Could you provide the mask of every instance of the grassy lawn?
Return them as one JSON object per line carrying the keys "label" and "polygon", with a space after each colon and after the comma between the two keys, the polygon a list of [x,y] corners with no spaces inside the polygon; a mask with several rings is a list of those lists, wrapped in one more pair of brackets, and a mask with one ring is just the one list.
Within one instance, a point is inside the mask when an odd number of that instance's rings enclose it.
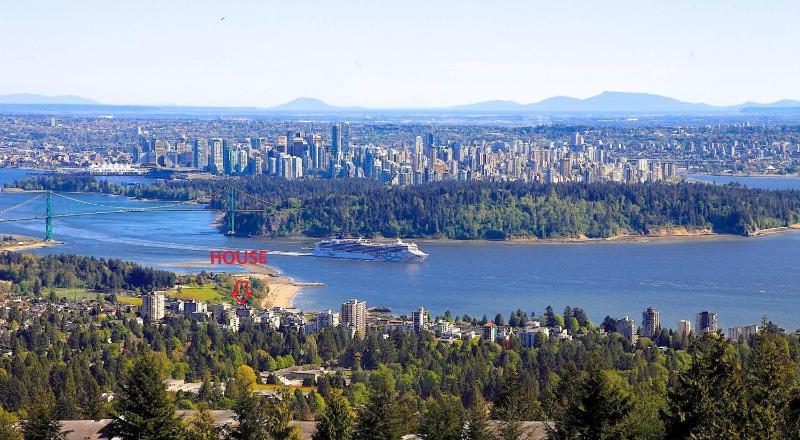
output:
{"label": "grassy lawn", "polygon": [[[98,294],[94,292],[89,291],[83,288],[54,288],[57,297],[61,298],[65,298],[69,300],[78,299],[96,299]],[[49,295],[49,290],[43,289],[42,295]]]}
{"label": "grassy lawn", "polygon": [[119,303],[123,304],[127,304],[136,306],[140,306],[142,303],[142,298],[138,297],[124,296],[118,296],[117,298]]}
{"label": "grassy lawn", "polygon": [[303,392],[309,392],[317,389],[315,387],[299,386],[290,386],[274,384],[254,384],[254,390],[273,391],[278,391],[282,389],[288,389],[292,391],[299,388]]}
{"label": "grassy lawn", "polygon": [[180,291],[174,289],[167,292],[167,296],[183,300],[195,300],[209,302],[219,302],[225,299],[223,294],[215,288],[217,287],[213,285],[206,285],[202,286],[195,286],[191,287],[187,286],[183,286]]}

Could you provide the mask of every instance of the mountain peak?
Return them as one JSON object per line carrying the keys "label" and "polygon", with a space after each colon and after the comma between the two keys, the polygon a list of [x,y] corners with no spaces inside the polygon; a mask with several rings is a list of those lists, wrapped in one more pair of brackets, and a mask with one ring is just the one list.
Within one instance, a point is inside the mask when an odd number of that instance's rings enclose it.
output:
{"label": "mountain peak", "polygon": [[580,99],[565,97],[556,97],[547,99],[529,106],[533,111],[597,112],[666,112],[701,111],[713,109],[713,107],[706,104],[700,104],[690,103],[667,97],[648,93],[609,91],[605,91],[597,95],[584,99]]}
{"label": "mountain peak", "polygon": [[80,105],[96,105],[101,104],[94,100],[73,95],[65,95],[51,96],[29,93],[13,93],[15,94],[0,95],[0,104],[57,104]]}
{"label": "mountain peak", "polygon": [[294,110],[301,111],[316,110],[329,110],[336,107],[318,99],[309,97],[300,97],[291,101],[274,107],[274,109],[285,110]]}

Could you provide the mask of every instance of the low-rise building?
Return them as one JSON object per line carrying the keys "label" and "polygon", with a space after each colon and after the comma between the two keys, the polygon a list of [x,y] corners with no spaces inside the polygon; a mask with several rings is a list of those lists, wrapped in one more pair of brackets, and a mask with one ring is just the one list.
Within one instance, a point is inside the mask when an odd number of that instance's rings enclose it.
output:
{"label": "low-rise building", "polygon": [[521,334],[523,343],[525,347],[531,348],[536,346],[537,341],[548,338],[550,334],[550,329],[545,327],[535,326],[536,327],[526,327],[525,331]]}

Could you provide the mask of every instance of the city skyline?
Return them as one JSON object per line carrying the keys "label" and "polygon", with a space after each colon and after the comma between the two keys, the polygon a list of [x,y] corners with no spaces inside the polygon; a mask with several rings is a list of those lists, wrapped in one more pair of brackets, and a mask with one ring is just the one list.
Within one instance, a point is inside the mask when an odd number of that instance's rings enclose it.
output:
{"label": "city skyline", "polygon": [[[790,2],[773,2],[770,8],[739,1],[736,7],[720,2],[655,4],[621,3],[612,5],[575,2],[510,3],[503,9],[477,2],[393,5],[361,3],[345,6],[311,2],[298,5],[245,2],[234,5],[147,2],[135,5],[95,3],[66,6],[46,1],[38,8],[8,5],[0,43],[0,55],[12,68],[0,73],[1,94],[28,92],[49,95],[80,95],[108,104],[235,106],[271,107],[307,95],[336,105],[381,108],[439,107],[494,100],[514,100],[525,104],[556,96],[590,97],[606,90],[648,92],[687,101],[723,105],[800,98],[795,78],[800,71],[800,62],[784,55],[792,50],[790,41],[798,41],[797,10]],[[25,27],[35,15],[38,24],[36,33]],[[759,30],[760,24],[769,24],[769,32]]]}

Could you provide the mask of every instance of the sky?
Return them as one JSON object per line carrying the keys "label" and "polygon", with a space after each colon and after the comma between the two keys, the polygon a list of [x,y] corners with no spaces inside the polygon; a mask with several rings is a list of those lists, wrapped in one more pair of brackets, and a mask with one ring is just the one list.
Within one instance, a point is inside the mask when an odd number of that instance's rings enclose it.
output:
{"label": "sky", "polygon": [[359,105],[371,107],[436,107],[500,99],[528,103],[554,96],[590,97],[604,91],[650,92],[692,102],[728,105],[746,101],[769,102],[781,99],[800,99],[800,5],[795,1],[763,0],[620,1],[452,0],[338,1],[288,0],[198,0],[74,1],[0,0],[0,94],[27,92],[49,95],[74,94],[109,104],[155,104],[270,107],[301,97],[314,97],[335,105]]}

